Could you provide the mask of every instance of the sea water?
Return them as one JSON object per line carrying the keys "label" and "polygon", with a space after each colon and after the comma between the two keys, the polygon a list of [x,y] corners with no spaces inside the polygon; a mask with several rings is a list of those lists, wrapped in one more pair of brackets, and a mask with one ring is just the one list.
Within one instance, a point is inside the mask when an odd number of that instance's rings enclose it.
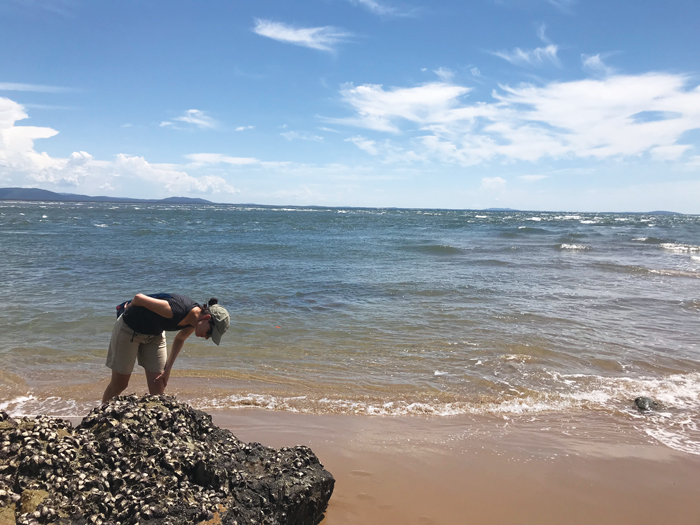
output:
{"label": "sea water", "polygon": [[[248,406],[320,414],[344,413],[371,416],[484,414],[498,418],[537,418],[547,414],[602,414],[612,426],[623,422],[662,444],[700,455],[700,217],[685,215],[289,207],[80,203],[0,202],[0,409],[16,415],[42,413],[63,416],[83,415],[97,403],[110,372],[103,365],[117,305],[137,293],[176,292],[203,302],[214,296],[231,312],[231,327],[219,346],[191,336],[178,359],[167,390],[199,407],[231,409]],[[646,395],[662,403],[655,415],[639,414],[632,400]],[[141,369],[137,368],[129,391],[146,391]]]}

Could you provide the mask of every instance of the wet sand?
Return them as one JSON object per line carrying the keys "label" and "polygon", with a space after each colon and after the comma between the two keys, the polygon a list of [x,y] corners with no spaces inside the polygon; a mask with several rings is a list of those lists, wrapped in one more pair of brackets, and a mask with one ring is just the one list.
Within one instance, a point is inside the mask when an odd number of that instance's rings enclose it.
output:
{"label": "wet sand", "polygon": [[361,524],[366,525],[526,524],[547,525],[576,524],[617,525],[700,524],[700,456],[678,452],[644,437],[632,428],[609,430],[606,419],[591,413],[571,418],[554,417],[548,421],[505,421],[497,418],[453,417],[431,418],[411,417],[319,416],[247,409],[231,411],[211,411],[215,424],[231,430],[238,438],[275,447],[301,445],[310,446],[337,481],[323,525]]}

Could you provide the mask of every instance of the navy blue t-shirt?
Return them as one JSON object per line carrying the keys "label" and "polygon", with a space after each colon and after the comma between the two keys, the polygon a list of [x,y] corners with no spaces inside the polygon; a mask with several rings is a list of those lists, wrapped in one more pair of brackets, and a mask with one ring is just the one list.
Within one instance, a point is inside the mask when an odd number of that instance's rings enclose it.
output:
{"label": "navy blue t-shirt", "polygon": [[164,331],[179,331],[187,326],[177,326],[189,313],[195,307],[199,307],[200,305],[188,297],[176,294],[170,294],[170,297],[162,299],[169,303],[173,313],[173,318],[166,318],[144,307],[138,306],[130,306],[123,314],[126,325],[139,334],[156,335],[160,334]]}

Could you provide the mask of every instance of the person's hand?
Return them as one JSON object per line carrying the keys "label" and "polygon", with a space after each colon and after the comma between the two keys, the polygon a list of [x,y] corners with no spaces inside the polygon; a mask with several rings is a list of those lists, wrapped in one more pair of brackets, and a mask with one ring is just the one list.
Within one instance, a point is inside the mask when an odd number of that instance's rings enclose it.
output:
{"label": "person's hand", "polygon": [[156,382],[160,380],[164,381],[163,382],[164,389],[167,385],[169,379],[170,371],[171,369],[167,366],[166,366],[163,372],[160,373],[155,379]]}

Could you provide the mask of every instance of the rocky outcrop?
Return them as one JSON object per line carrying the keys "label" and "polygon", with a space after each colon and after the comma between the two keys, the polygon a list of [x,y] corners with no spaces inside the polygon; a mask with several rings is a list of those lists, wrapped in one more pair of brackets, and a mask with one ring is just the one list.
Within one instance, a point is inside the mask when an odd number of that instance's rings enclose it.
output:
{"label": "rocky outcrop", "polygon": [[634,401],[637,407],[640,412],[645,412],[649,411],[656,410],[662,406],[657,402],[650,398],[646,397],[637,397]]}
{"label": "rocky outcrop", "polygon": [[249,524],[316,524],[321,521],[334,487],[334,479],[308,447],[273,449],[255,443],[245,444],[227,430],[214,426],[209,415],[163,395],[138,398],[134,396],[116,398],[108,404],[92,410],[75,429],[69,422],[44,416],[15,419],[0,411],[0,525],[46,523],[73,524],[183,524],[200,523],[240,525]]}

